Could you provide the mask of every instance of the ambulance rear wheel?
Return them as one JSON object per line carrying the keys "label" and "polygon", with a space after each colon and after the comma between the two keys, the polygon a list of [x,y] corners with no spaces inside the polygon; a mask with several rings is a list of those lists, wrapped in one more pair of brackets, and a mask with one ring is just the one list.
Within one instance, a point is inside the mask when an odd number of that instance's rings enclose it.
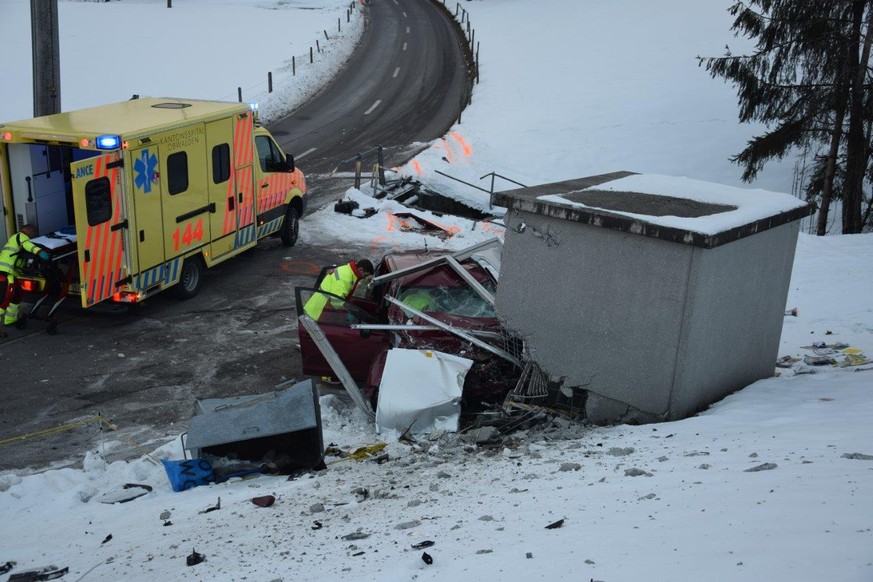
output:
{"label": "ambulance rear wheel", "polygon": [[289,206],[281,230],[281,240],[284,246],[289,247],[294,246],[297,241],[299,232],[299,217],[297,209],[293,206]]}
{"label": "ambulance rear wheel", "polygon": [[189,299],[197,295],[201,287],[203,271],[204,270],[202,262],[198,256],[186,258],[181,268],[180,280],[174,288],[176,297],[182,299]]}

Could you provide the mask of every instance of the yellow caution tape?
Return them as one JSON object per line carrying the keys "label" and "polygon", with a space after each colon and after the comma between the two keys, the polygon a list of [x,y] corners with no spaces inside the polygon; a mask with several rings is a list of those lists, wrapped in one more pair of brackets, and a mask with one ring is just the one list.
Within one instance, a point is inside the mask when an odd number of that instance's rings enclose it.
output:
{"label": "yellow caution tape", "polygon": [[[332,464],[343,461],[352,460],[362,461],[382,451],[387,445],[386,443],[376,443],[367,445],[354,449],[346,456],[342,458],[334,460],[325,464]],[[329,446],[326,452],[331,453],[335,452],[338,450]]]}

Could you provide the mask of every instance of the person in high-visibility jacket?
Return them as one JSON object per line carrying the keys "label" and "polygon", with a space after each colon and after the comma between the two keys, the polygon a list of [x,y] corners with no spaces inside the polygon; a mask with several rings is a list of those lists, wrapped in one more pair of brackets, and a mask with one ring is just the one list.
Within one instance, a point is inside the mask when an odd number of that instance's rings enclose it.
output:
{"label": "person in high-visibility jacket", "polygon": [[[0,315],[5,326],[12,325],[18,321],[21,298],[21,289],[15,276],[20,276],[20,268],[23,262],[22,251],[35,255],[44,260],[49,260],[49,255],[45,250],[29,240],[37,235],[36,228],[31,225],[23,225],[6,243],[0,252]],[[0,329],[0,337],[6,336],[5,332]]]}
{"label": "person in high-visibility jacket", "polygon": [[[344,299],[350,297],[361,280],[372,275],[375,271],[372,262],[366,259],[360,259],[334,268],[325,275],[320,284],[319,290]],[[318,320],[322,313],[329,299],[334,307],[341,307],[340,302],[323,293],[315,292],[306,302],[304,306],[304,312],[314,320]]]}

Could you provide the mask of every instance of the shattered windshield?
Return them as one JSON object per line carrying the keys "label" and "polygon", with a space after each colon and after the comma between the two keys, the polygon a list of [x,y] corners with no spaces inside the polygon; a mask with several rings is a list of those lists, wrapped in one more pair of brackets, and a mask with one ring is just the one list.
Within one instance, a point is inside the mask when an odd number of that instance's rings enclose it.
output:
{"label": "shattered windshield", "polygon": [[[495,313],[492,305],[471,289],[466,287],[410,287],[403,289],[399,295],[399,300],[411,307],[420,311],[444,313],[453,315],[469,317],[494,317]],[[484,287],[491,292],[494,293],[494,285],[486,283]]]}

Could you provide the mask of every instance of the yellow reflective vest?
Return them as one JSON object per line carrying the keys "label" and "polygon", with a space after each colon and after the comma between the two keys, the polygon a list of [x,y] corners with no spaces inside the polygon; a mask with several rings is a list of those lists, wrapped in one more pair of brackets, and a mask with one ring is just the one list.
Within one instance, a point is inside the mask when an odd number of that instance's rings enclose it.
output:
{"label": "yellow reflective vest", "polygon": [[[345,299],[352,293],[359,278],[359,273],[354,262],[338,266],[327,273],[319,286],[319,290]],[[316,291],[304,305],[304,312],[317,321],[331,296]],[[334,307],[340,307],[342,303],[332,298],[331,302]]]}
{"label": "yellow reflective vest", "polygon": [[19,274],[19,268],[22,262],[19,254],[21,250],[37,255],[44,249],[31,242],[28,236],[22,233],[17,233],[10,238],[0,252],[0,272],[6,273],[9,283],[14,282],[14,276]]}

